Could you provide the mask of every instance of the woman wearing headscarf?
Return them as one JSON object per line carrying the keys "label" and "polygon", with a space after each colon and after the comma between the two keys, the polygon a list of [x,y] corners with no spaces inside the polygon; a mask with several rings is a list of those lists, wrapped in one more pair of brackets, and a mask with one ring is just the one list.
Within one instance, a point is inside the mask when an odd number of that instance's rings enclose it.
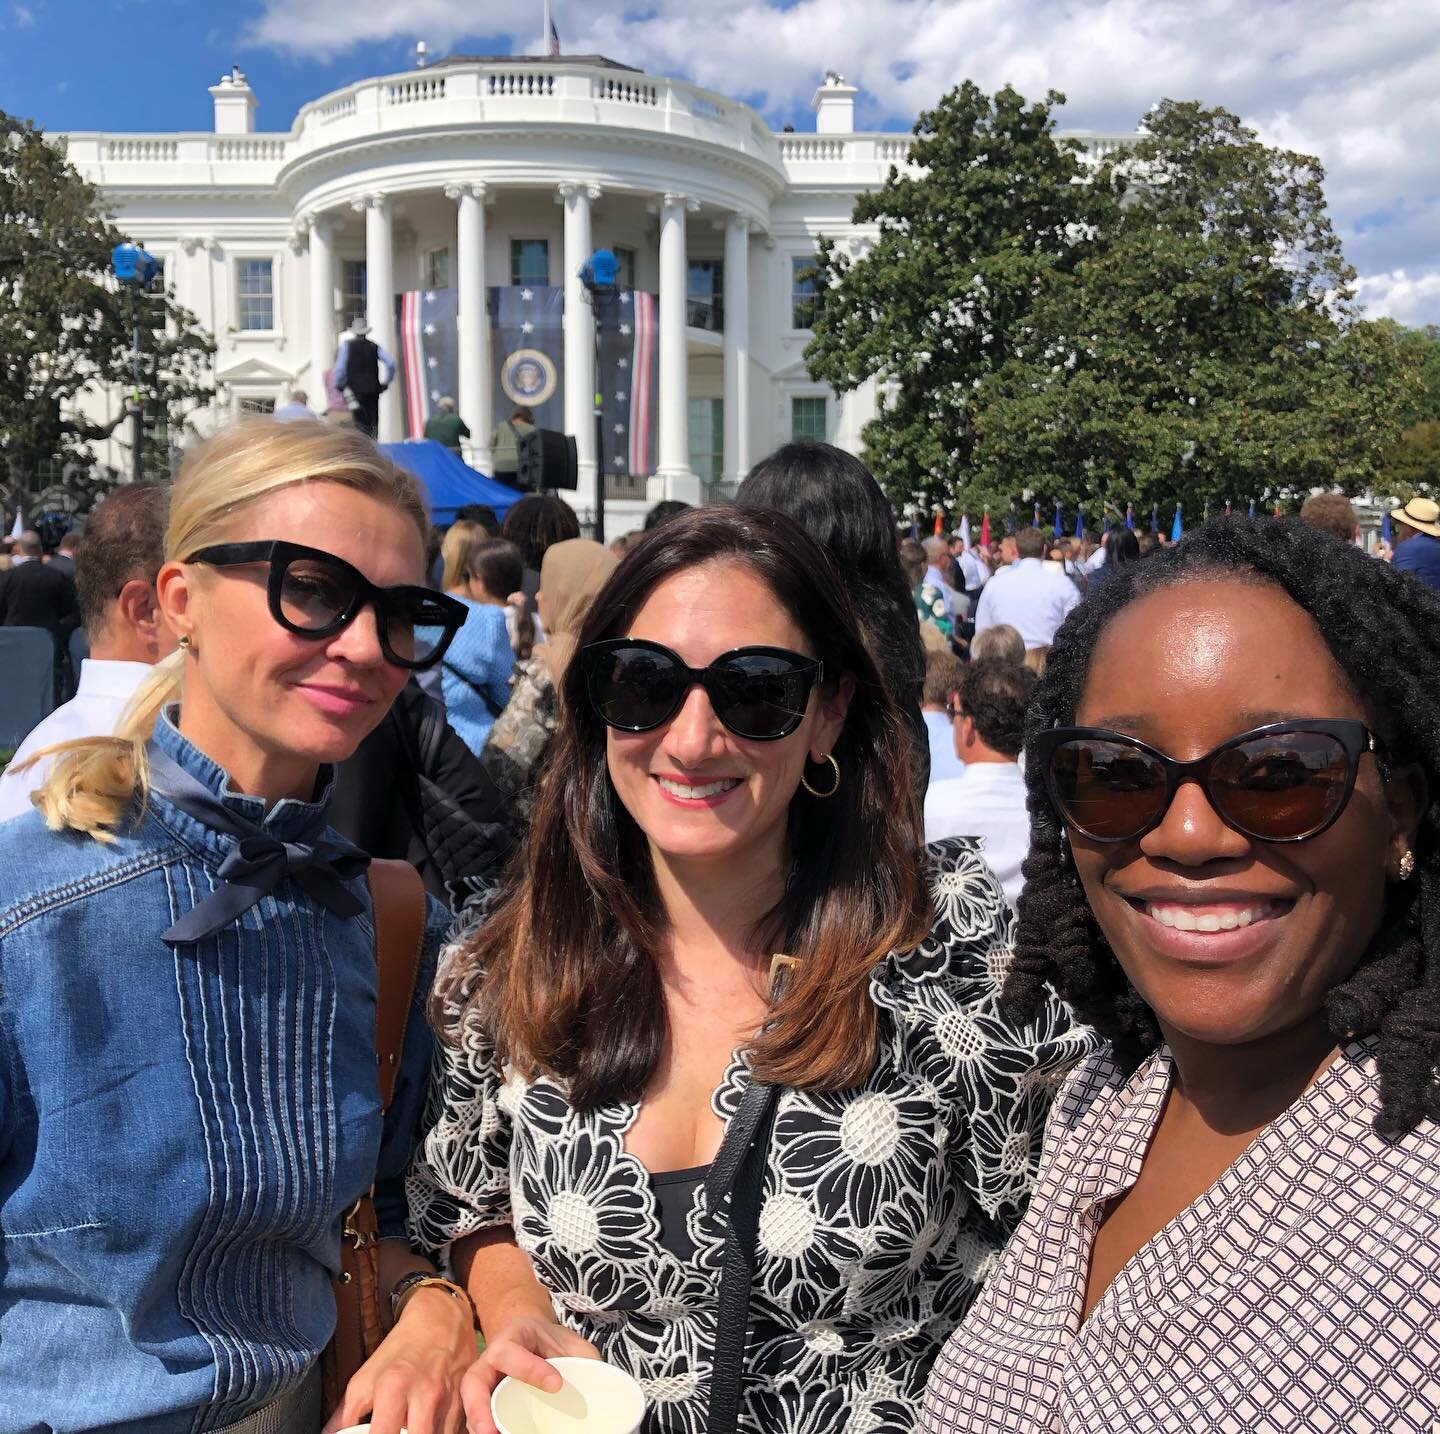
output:
{"label": "woman wearing headscarf", "polygon": [[549,636],[529,657],[517,664],[510,700],[494,724],[481,754],[482,763],[505,801],[506,814],[521,827],[528,824],[532,793],[538,771],[557,726],[557,694],[566,669],[576,650],[577,636],[594,599],[617,564],[617,559],[600,543],[578,538],[552,544],[544,554],[537,602],[541,620]]}

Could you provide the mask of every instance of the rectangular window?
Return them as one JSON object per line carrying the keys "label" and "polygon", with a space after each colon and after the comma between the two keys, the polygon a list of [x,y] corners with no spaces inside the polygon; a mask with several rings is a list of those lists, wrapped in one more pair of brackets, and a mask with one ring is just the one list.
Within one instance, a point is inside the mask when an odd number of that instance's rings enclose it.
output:
{"label": "rectangular window", "polygon": [[543,239],[511,239],[511,284],[518,286],[547,286],[549,282],[548,241]]}
{"label": "rectangular window", "polygon": [[619,287],[633,290],[636,286],[636,275],[637,253],[633,247],[617,246],[613,249],[617,262],[617,283]]}
{"label": "rectangular window", "polygon": [[723,475],[723,400],[716,398],[690,398],[688,418],[689,455],[691,469],[702,482],[717,483]]}
{"label": "rectangular window", "polygon": [[239,259],[236,264],[237,302],[237,327],[243,331],[270,331],[274,329],[273,261],[269,259]]}
{"label": "rectangular window", "polygon": [[816,260],[813,256],[795,257],[791,261],[792,283],[791,299],[792,307],[792,328],[801,330],[809,329],[813,326],[818,288],[815,272]]}
{"label": "rectangular window", "polygon": [[425,256],[425,287],[430,290],[450,288],[450,251],[447,247],[429,251]]}
{"label": "rectangular window", "polygon": [[713,259],[690,260],[688,267],[687,325],[715,333],[723,331],[723,260]]}
{"label": "rectangular window", "polygon": [[823,396],[792,397],[792,439],[809,439],[822,442],[827,441],[827,399]]}
{"label": "rectangular window", "polygon": [[341,264],[341,306],[339,318],[341,327],[348,327],[354,320],[365,316],[367,311],[366,280],[366,260],[344,259]]}

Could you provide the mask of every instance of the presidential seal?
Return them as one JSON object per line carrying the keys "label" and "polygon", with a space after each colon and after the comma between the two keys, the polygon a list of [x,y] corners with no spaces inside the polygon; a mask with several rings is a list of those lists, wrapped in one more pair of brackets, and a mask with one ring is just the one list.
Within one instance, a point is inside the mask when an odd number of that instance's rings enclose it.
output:
{"label": "presidential seal", "polygon": [[558,372],[554,360],[542,351],[524,347],[509,354],[501,365],[500,380],[502,390],[509,399],[518,405],[538,408],[555,395],[558,385]]}

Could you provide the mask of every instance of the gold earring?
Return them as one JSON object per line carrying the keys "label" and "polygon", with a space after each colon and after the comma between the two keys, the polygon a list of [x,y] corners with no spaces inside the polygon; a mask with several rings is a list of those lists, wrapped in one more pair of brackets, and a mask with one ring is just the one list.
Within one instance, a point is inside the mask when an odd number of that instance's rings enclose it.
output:
{"label": "gold earring", "polygon": [[801,784],[808,793],[818,798],[827,799],[834,796],[838,791],[841,781],[841,772],[837,761],[831,754],[827,754],[819,760],[830,763],[835,778],[832,787],[827,791],[819,791],[810,784],[804,774],[802,768]]}
{"label": "gold earring", "polygon": [[1398,865],[1398,875],[1402,882],[1408,880],[1414,873],[1416,866],[1416,859],[1412,850],[1407,849],[1400,858]]}

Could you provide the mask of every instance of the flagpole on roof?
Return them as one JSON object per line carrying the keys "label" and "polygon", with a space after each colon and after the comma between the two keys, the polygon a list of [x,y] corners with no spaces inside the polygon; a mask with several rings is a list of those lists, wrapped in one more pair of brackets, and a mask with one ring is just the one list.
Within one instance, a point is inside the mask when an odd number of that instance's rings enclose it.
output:
{"label": "flagpole on roof", "polygon": [[552,22],[550,0],[543,0],[543,12],[542,41],[538,53],[542,56],[548,56],[551,52],[551,44]]}

